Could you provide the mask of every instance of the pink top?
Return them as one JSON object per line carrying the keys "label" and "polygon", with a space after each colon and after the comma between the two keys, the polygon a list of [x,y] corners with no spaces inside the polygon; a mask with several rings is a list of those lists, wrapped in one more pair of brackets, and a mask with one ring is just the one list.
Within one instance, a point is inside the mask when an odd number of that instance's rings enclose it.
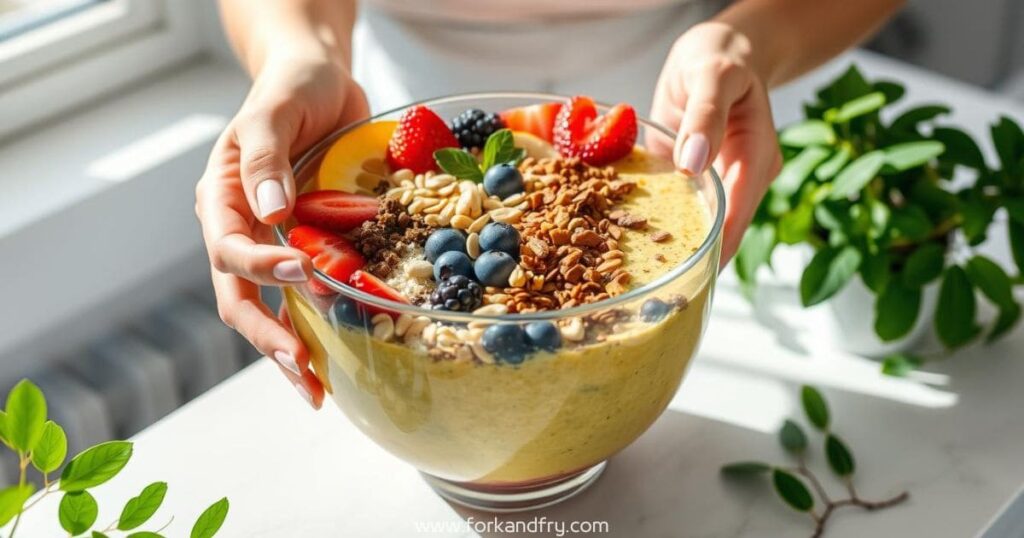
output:
{"label": "pink top", "polygon": [[597,18],[648,10],[688,1],[686,0],[369,0],[370,4],[393,14],[423,20],[427,19],[472,22],[520,21]]}

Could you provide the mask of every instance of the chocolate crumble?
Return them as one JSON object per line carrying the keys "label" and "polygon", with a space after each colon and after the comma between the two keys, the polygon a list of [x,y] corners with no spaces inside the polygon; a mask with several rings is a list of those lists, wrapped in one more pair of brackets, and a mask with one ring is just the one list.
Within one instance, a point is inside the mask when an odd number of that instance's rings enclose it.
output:
{"label": "chocolate crumble", "polygon": [[432,230],[419,215],[410,215],[398,200],[383,200],[375,218],[365,222],[351,233],[351,238],[355,246],[367,260],[366,271],[383,280],[388,277],[401,260],[401,252],[411,246],[422,246]]}

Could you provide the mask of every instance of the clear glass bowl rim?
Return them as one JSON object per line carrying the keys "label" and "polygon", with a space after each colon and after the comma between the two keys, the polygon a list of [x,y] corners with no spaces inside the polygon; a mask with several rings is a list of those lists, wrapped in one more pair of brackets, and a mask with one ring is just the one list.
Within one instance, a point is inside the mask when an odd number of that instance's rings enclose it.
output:
{"label": "clear glass bowl rim", "polygon": [[[470,313],[432,310],[413,305],[387,300],[361,291],[340,282],[315,268],[313,277],[341,295],[357,301],[398,313],[403,313],[456,323],[466,323],[474,321],[509,322],[552,321],[568,317],[579,317],[635,300],[649,294],[685,274],[710,253],[722,232],[726,204],[724,188],[719,176],[710,166],[707,171],[712,180],[717,201],[717,209],[711,229],[697,250],[674,268],[645,285],[609,299],[565,309],[497,315],[481,315]],[[418,105],[426,106],[493,99],[534,99],[541,102],[568,101],[568,96],[539,92],[472,92],[425,99],[379,113],[368,118],[348,125],[334,132],[305,152],[292,167],[296,175],[311,161],[327,150],[338,138],[361,126]],[[648,128],[658,131],[674,140],[677,134],[664,126],[645,118],[638,118],[638,122]],[[281,245],[288,246],[284,224],[274,225],[274,234]],[[597,101],[598,110],[607,110],[611,105]]]}

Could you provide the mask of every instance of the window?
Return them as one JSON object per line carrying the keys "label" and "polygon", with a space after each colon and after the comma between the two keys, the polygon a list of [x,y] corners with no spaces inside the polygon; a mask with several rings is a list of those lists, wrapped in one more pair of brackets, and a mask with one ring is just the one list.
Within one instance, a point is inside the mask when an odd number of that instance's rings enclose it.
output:
{"label": "window", "polygon": [[196,54],[201,50],[202,41],[198,35],[198,4],[205,0],[0,0],[0,142],[17,132],[41,121],[55,117]]}

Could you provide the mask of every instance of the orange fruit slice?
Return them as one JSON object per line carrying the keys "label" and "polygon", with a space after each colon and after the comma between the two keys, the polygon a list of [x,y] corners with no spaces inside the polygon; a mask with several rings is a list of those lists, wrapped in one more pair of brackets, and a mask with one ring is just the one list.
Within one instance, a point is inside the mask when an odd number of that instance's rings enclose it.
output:
{"label": "orange fruit slice", "polygon": [[339,138],[329,149],[323,159],[315,182],[310,182],[310,188],[305,190],[317,190],[330,189],[365,194],[372,194],[372,189],[387,171],[385,158],[389,140],[397,125],[397,121],[378,121],[362,125]]}

